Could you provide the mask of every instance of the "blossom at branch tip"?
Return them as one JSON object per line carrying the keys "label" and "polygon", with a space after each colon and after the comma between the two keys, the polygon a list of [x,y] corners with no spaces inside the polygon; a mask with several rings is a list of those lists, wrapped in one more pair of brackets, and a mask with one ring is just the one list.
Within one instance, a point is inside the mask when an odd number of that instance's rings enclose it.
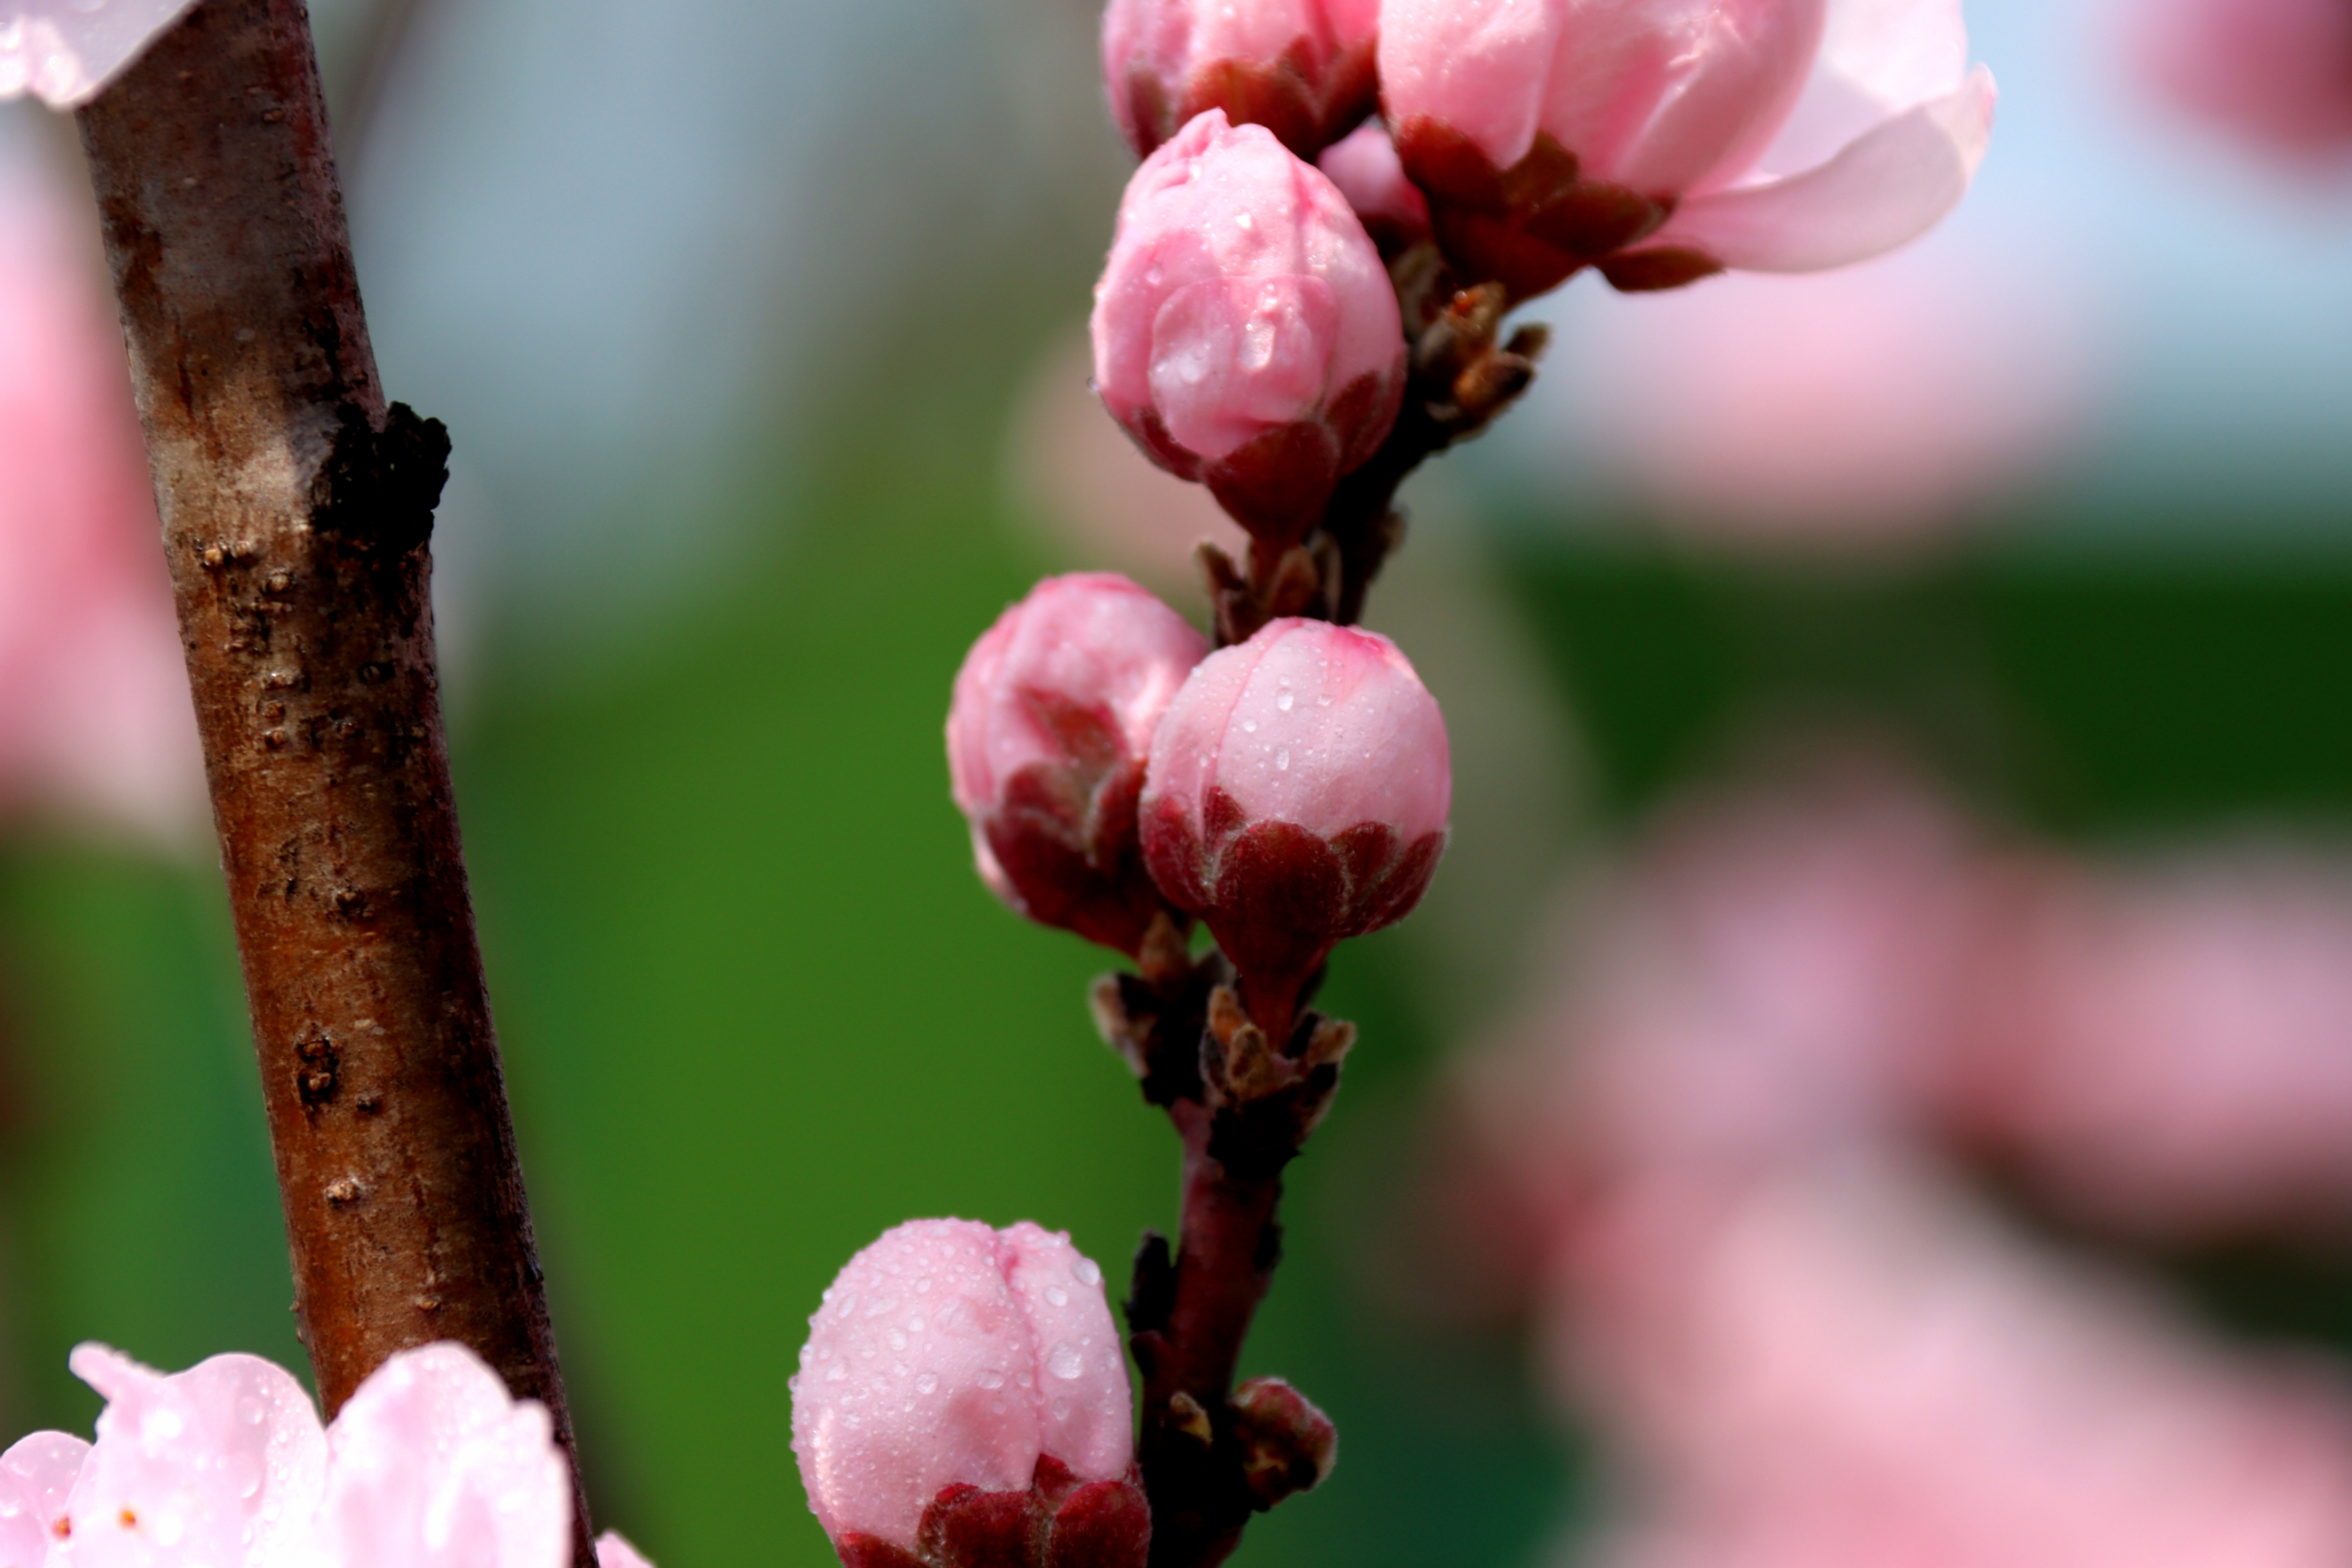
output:
{"label": "blossom at branch tip", "polygon": [[1109,0],[1103,20],[1101,56],[1114,119],[1139,156],[1147,156],[1197,115],[1213,108],[1223,110],[1234,124],[1263,124],[1300,157],[1310,158],[1371,110],[1376,94],[1373,57],[1380,0]]}
{"label": "blossom at branch tip", "polygon": [[2130,12],[2136,25],[2132,53],[2145,79],[2180,110],[2292,163],[2315,164],[2352,153],[2352,7],[2340,0],[2148,0]]}
{"label": "blossom at branch tip", "polygon": [[1244,643],[1210,655],[1179,692],[1153,739],[1140,806],[1144,860],[1165,895],[1179,907],[1203,917],[1239,973],[1244,1005],[1271,1037],[1286,1039],[1297,993],[1338,941],[1388,926],[1410,911],[1425,890],[1445,842],[1452,782],[1444,715],[1405,657],[1384,636],[1317,621],[1290,618],[1273,621]]}
{"label": "blossom at branch tip", "polygon": [[75,242],[77,210],[43,167],[0,139],[0,809],[45,808],[121,825],[164,843],[193,837],[204,817],[199,748],[120,329],[100,287],[97,258]]}
{"label": "blossom at branch tip", "polygon": [[854,1257],[825,1291],[793,1381],[793,1443],[813,1511],[849,1568],[980,1568],[1001,1562],[1045,1568],[1141,1568],[1150,1535],[1149,1513],[1134,1478],[1130,1396],[1119,1340],[1105,1300],[1101,1271],[1060,1235],[1024,1221],[1000,1231],[972,1221],[914,1220],[895,1227]]}
{"label": "blossom at branch tip", "polygon": [[970,824],[977,868],[990,889],[1016,911],[1134,956],[1163,903],[1140,861],[1135,811],[1150,737],[1176,691],[1209,648],[1206,639],[1166,605],[1122,575],[1091,572],[1046,579],[1001,616],[972,647],[956,678],[946,734],[953,797]]}
{"label": "blossom at branch tip", "polygon": [[1622,289],[1670,288],[1725,268],[1800,273],[1848,264],[1890,250],[1932,227],[1967,192],[1990,136],[1996,89],[1985,68],[1969,69],[1960,0],[1385,0],[1379,51],[1383,102],[1405,166],[1431,197],[1441,241],[1460,273],[1497,279],[1524,300],[1592,265]]}
{"label": "blossom at branch tip", "polygon": [[[101,1345],[84,1344],[72,1352],[72,1370],[107,1399],[91,1445],[62,1433],[35,1433],[0,1456],[0,1560],[16,1568],[563,1568],[571,1562],[572,1494],[569,1468],[540,1404],[511,1399],[495,1373],[467,1349],[446,1342],[397,1352],[362,1384],[332,1423],[322,1427],[305,1391],[284,1369],[253,1355],[221,1354],[175,1375],[158,1373]],[[597,1542],[601,1568],[646,1568],[644,1558],[610,1532]]]}
{"label": "blossom at branch tip", "polygon": [[0,101],[28,91],[56,110],[72,110],[89,101],[135,59],[148,43],[194,5],[193,0],[0,0]]}
{"label": "blossom at branch tip", "polygon": [[1395,422],[1404,388],[1405,342],[1394,291],[1376,248],[1337,186],[1257,125],[1234,126],[1214,108],[1191,121],[1139,167],[1127,189],[1091,318],[1097,389],[1110,414],[1162,468],[1205,482],[1230,513],[1263,542],[1284,546],[1300,540],[1319,518],[1340,478],[1370,458]]}
{"label": "blossom at branch tip", "polygon": [[1323,152],[1318,165],[1345,196],[1384,257],[1394,255],[1431,237],[1431,217],[1427,199],[1405,174],[1388,130],[1377,121],[1369,121]]}

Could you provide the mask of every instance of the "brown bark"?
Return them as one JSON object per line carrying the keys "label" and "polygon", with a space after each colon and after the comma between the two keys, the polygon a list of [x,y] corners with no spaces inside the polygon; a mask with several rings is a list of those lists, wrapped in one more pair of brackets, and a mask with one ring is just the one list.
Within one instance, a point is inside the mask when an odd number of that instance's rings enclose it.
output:
{"label": "brown bark", "polygon": [[[126,331],[205,756],[286,1217],[301,1331],[329,1414],[394,1351],[451,1339],[479,1352],[517,1394],[546,1404],[567,1451],[572,1441],[479,960],[439,711],[429,599],[428,537],[448,446],[442,426],[383,401],[362,309],[302,0],[204,0],[79,116]],[[590,1563],[585,1503],[576,1491],[576,1553]]]}

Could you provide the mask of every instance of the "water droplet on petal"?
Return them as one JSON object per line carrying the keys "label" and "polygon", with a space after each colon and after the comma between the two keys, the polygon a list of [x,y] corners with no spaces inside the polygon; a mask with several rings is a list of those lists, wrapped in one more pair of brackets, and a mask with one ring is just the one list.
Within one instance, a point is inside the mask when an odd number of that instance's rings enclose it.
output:
{"label": "water droplet on petal", "polygon": [[1081,1258],[1073,1265],[1072,1273],[1081,1285],[1091,1287],[1099,1284],[1102,1278],[1101,1271],[1097,1265],[1089,1258]]}
{"label": "water droplet on petal", "polygon": [[915,1385],[919,1394],[929,1395],[936,1392],[940,1381],[936,1374],[926,1373],[917,1377]]}
{"label": "water droplet on petal", "polygon": [[1045,1299],[1049,1304],[1056,1308],[1066,1306],[1069,1300],[1068,1292],[1058,1286],[1048,1286],[1044,1292]]}
{"label": "water droplet on petal", "polygon": [[1052,1375],[1062,1380],[1073,1380],[1080,1376],[1084,1369],[1083,1357],[1076,1347],[1064,1342],[1053,1347],[1046,1359],[1045,1367]]}

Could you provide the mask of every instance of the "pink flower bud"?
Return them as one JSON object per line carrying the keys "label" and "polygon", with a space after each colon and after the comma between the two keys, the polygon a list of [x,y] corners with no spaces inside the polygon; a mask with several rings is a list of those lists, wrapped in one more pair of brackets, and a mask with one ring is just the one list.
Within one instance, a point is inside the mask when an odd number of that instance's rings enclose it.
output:
{"label": "pink flower bud", "polygon": [[1373,55],[1379,0],[1112,0],[1105,14],[1102,42],[1105,76],[1115,119],[1139,157],[1148,155],[1194,117],[1213,108],[1222,110],[1234,124],[1262,124],[1301,157],[1309,158],[1372,110],[1375,94]]}
{"label": "pink flower bud", "polygon": [[[1133,1532],[1139,1496],[1126,1498],[1133,1463],[1129,1383],[1097,1269],[1061,1236],[1025,1222],[999,1232],[971,1221],[921,1220],[897,1226],[855,1257],[825,1292],[793,1382],[793,1444],[813,1510],[851,1568],[889,1568],[928,1561],[941,1568],[993,1560],[992,1543],[1071,1533],[1051,1561],[1098,1568],[1140,1568],[1142,1542]],[[1115,1540],[1127,1555],[1099,1552]],[[1082,1538],[1097,1546],[1072,1556]]]}
{"label": "pink flower bud", "polygon": [[1931,227],[1967,191],[1990,134],[1994,89],[1989,72],[1969,69],[1959,0],[1387,0],[1379,50],[1384,103],[1406,168],[1431,196],[1441,242],[1461,272],[1502,280],[1517,299],[1541,292],[1591,264],[1623,289],[1670,287],[1726,268],[1786,272],[1837,267],[1889,250]]}
{"label": "pink flower bud", "polygon": [[1302,537],[1319,517],[1339,479],[1370,458],[1394,423],[1403,391],[1405,355],[1401,312],[1378,252],[1336,185],[1257,126],[1230,127],[1222,110],[1209,110],[1153,154],[1129,182],[1091,320],[1097,387],[1109,411],[1146,451],[1171,472],[1204,481],[1229,512],[1265,542],[1286,545]]}
{"label": "pink flower bud", "polygon": [[1431,215],[1425,195],[1407,176],[1386,128],[1371,121],[1324,151],[1318,165],[1342,193],[1383,256],[1392,256],[1432,237]]}
{"label": "pink flower bud", "polygon": [[973,646],[957,677],[946,733],[953,797],[970,822],[978,870],[992,889],[1016,911],[1132,955],[1163,904],[1140,861],[1134,815],[1150,737],[1175,692],[1208,649],[1206,639],[1167,605],[1126,578],[1113,574],[1079,574],[1046,579],[1004,613]]}
{"label": "pink flower bud", "polygon": [[1447,735],[1440,709],[1396,646],[1380,635],[1298,618],[1274,621],[1244,644],[1210,655],[1175,698],[1152,743],[1140,809],[1145,862],[1171,901],[1202,916],[1241,975],[1244,1004],[1267,1033],[1285,1039],[1297,992],[1338,940],[1385,927],[1410,911],[1424,891],[1444,846],[1452,789]]}
{"label": "pink flower bud", "polygon": [[89,100],[139,54],[147,42],[191,8],[195,0],[0,0],[0,102],[29,90],[54,109],[74,109]]}

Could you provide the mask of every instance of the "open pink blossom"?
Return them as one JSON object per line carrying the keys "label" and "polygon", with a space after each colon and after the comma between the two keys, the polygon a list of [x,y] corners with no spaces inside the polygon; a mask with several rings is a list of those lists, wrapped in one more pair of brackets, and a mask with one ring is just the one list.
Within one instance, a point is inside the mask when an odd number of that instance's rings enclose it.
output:
{"label": "open pink blossom", "polygon": [[2251,144],[2301,164],[2326,161],[2352,153],[2352,8],[2339,0],[2145,0],[2130,11],[2136,26],[2133,54],[2147,79],[2175,105]]}
{"label": "open pink blossom", "polygon": [[2338,1384],[2300,1363],[2233,1352],[2203,1339],[2126,1283],[2028,1246],[1925,1170],[1867,1155],[1778,1170],[1741,1184],[1692,1182],[1666,1170],[1615,1191],[1565,1260],[1551,1321],[1569,1394],[1612,1435],[1636,1499],[1598,1562],[1617,1568],[1881,1568],[1895,1563],[1973,1568],[2322,1568],[2352,1559],[2352,1405]]}
{"label": "open pink blossom", "polygon": [[1230,126],[1222,110],[1207,110],[1156,152],[1129,183],[1091,321],[1097,388],[1107,408],[1149,454],[1171,472],[1205,482],[1230,513],[1265,543],[1286,546],[1316,523],[1339,479],[1369,459],[1393,425],[1403,392],[1405,347],[1395,294],[1375,247],[1336,185],[1257,125]]}
{"label": "open pink blossom", "polygon": [[202,819],[202,775],[194,719],[120,329],[103,296],[97,257],[77,241],[77,212],[42,169],[0,141],[0,808],[38,805],[125,825],[167,841],[189,837]]}
{"label": "open pink blossom", "polygon": [[89,100],[137,57],[148,42],[195,4],[191,0],[0,0],[0,101],[29,91],[55,109],[74,109]]}
{"label": "open pink blossom", "polygon": [[1150,739],[1169,702],[1209,647],[1206,639],[1166,605],[1128,579],[1112,574],[1076,574],[1045,580],[1002,616],[971,649],[956,679],[946,735],[953,796],[971,825],[975,859],[983,880],[1014,910],[1133,955],[1163,904],[1141,863],[1135,813]]}
{"label": "open pink blossom", "polygon": [[1140,808],[1145,860],[1162,891],[1178,906],[1202,916],[1240,973],[1244,1005],[1275,1038],[1286,1038],[1297,992],[1340,939],[1373,931],[1405,916],[1425,890],[1444,845],[1452,786],[1447,735],[1440,708],[1395,645],[1375,633],[1303,619],[1281,619],[1203,661],[1176,697],[1153,740]]}
{"label": "open pink blossom", "polygon": [[1966,193],[1989,138],[1995,93],[1989,72],[1969,69],[1959,0],[1386,0],[1379,50],[1383,100],[1405,167],[1430,195],[1441,241],[1459,271],[1500,281],[1524,300],[1592,265],[1622,289],[1669,288],[1726,268],[1778,272],[1813,271],[1880,255],[1933,226]]}
{"label": "open pink blossom", "polygon": [[1626,299],[1594,297],[1570,331],[1579,350],[1550,372],[1560,426],[1537,434],[1579,485],[1599,484],[1681,534],[1719,545],[1906,550],[1941,540],[2043,474],[2074,450],[2094,410],[2095,287],[2042,247],[2029,258],[1950,248],[1941,237],[1916,249],[1838,272],[1789,279],[1735,276],[1697,289]]}
{"label": "open pink blossom", "polygon": [[1993,1144],[2060,1204],[2083,1217],[2157,1238],[2211,1238],[2285,1226],[2343,1234],[2352,1224],[2352,878],[2345,866],[2275,848],[2098,875],[2053,869],[2007,930],[2001,962],[1974,1006],[1973,1092],[1958,1119],[1973,1138]]}
{"label": "open pink blossom", "polygon": [[[221,1354],[179,1374],[159,1373],[104,1347],[87,1343],[72,1352],[72,1369],[107,1399],[92,1445],[57,1432],[32,1435],[0,1459],[0,1559],[13,1568],[562,1568],[571,1561],[571,1477],[541,1405],[512,1400],[496,1375],[467,1350],[445,1342],[396,1353],[362,1384],[333,1422],[323,1428],[302,1386],[275,1363],[247,1354]],[[602,1568],[646,1568],[634,1548],[609,1532],[597,1543]]]}
{"label": "open pink blossom", "polygon": [[898,1226],[855,1256],[825,1292],[793,1381],[793,1443],[813,1511],[850,1568],[982,1567],[994,1541],[1069,1536],[1055,1561],[1079,1568],[1141,1568],[1150,1519],[1132,1477],[1131,1402],[1118,1336],[1106,1305],[1100,1271],[1062,1236],[1024,1222],[998,1232],[975,1222],[920,1219]]}
{"label": "open pink blossom", "polygon": [[1139,156],[1148,155],[1197,115],[1213,108],[1222,110],[1234,124],[1262,124],[1301,157],[1310,158],[1371,110],[1375,97],[1373,51],[1380,0],[1109,0],[1102,27],[1103,70],[1115,120]]}
{"label": "open pink blossom", "polygon": [[1431,216],[1426,198],[1406,175],[1387,129],[1377,121],[1369,121],[1323,152],[1318,164],[1345,196],[1384,257],[1393,256],[1431,237]]}

